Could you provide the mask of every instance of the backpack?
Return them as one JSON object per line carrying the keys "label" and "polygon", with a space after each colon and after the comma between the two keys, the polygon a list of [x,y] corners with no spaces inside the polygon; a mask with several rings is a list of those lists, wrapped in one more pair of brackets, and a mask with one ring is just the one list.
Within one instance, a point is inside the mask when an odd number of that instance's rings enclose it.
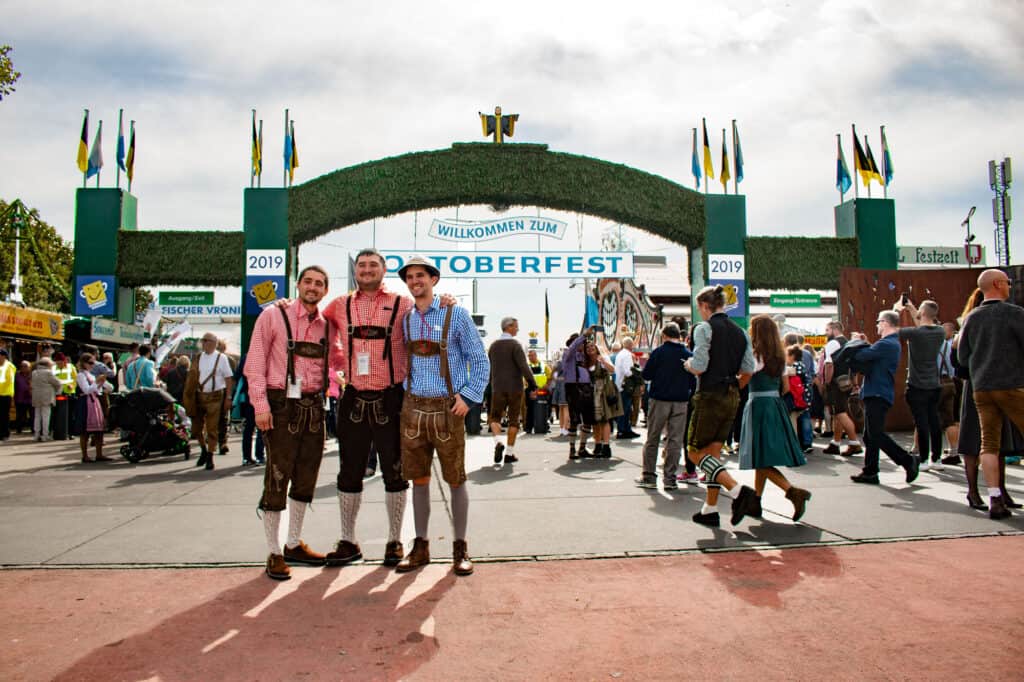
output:
{"label": "backpack", "polygon": [[789,393],[792,398],[792,408],[796,410],[803,410],[808,407],[804,393],[804,384],[799,375],[788,375]]}
{"label": "backpack", "polygon": [[630,369],[630,373],[623,381],[623,391],[632,393],[641,388],[642,388],[645,382],[642,375],[642,371],[638,364],[633,364]]}

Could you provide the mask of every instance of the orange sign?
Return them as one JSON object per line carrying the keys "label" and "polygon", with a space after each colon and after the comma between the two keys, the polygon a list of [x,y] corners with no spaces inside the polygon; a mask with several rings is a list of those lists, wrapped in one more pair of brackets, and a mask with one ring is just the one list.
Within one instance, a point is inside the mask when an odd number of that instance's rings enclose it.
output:
{"label": "orange sign", "polygon": [[0,304],[0,333],[48,339],[60,340],[64,339],[63,317],[59,314],[33,309],[22,308],[10,305]]}
{"label": "orange sign", "polygon": [[811,345],[815,350],[819,350],[825,346],[827,342],[827,337],[824,335],[812,335],[808,336],[805,336],[805,343]]}

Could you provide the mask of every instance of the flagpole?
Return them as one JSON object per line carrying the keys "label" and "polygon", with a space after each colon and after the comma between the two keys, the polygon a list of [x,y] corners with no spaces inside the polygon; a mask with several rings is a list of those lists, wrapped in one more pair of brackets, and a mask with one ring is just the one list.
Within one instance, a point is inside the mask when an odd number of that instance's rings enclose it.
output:
{"label": "flagpole", "polygon": [[[870,200],[871,196],[871,190],[870,177],[867,184],[868,197]],[[864,135],[865,145],[865,150],[867,150],[868,146],[868,135],[866,134]]]}
{"label": "flagpole", "polygon": [[290,160],[288,172],[288,187],[290,188],[293,184],[293,172],[292,168],[295,163],[295,154],[296,150],[294,140],[294,120],[290,120],[289,124],[290,140]]}
{"label": "flagpole", "polygon": [[706,119],[702,117],[702,141],[701,162],[705,177],[704,178],[704,192],[706,196],[708,192],[709,180],[710,179],[704,163],[704,159],[705,151],[709,142],[706,138],[707,137],[706,130]]}
{"label": "flagpole", "polygon": [[257,175],[256,179],[257,185],[256,183],[257,188],[261,188],[261,183],[263,160],[262,161],[263,145],[262,146],[263,138],[262,132],[263,124],[263,120],[260,118],[258,129],[258,143],[260,159],[259,173]]}
{"label": "flagpole", "polygon": [[[134,149],[132,144],[134,140],[134,130],[135,120],[130,120],[130,140],[129,145],[132,149],[133,158],[132,159],[132,175],[134,175]],[[128,186],[127,190],[130,195],[131,192],[132,178],[130,175],[128,178]]]}
{"label": "flagpole", "polygon": [[732,130],[734,161],[734,194],[738,194],[738,179],[739,173],[737,168],[736,168],[738,156],[737,155],[737,143],[736,124],[736,120],[732,119]]}
{"label": "flagpole", "polygon": [[[289,135],[289,109],[285,108],[284,135],[285,139],[287,139]],[[283,186],[287,188],[287,179],[288,169],[284,167],[283,180]]]}
{"label": "flagpole", "polygon": [[[87,170],[82,172],[83,178],[83,183],[82,187],[85,188],[87,187]],[[88,147],[88,131],[86,130],[86,137],[85,141],[86,147],[86,156],[88,157],[89,150]],[[86,124],[87,124],[89,111],[88,109],[84,109],[85,115]]]}
{"label": "flagpole", "polygon": [[[102,138],[102,131],[103,121],[100,119],[98,127],[97,139],[101,142]],[[96,184],[96,188],[100,188],[100,180],[102,165],[97,170],[96,178],[97,176]],[[100,151],[100,152],[102,156],[102,152]]]}
{"label": "flagpole", "polygon": [[[726,133],[726,129],[722,128],[723,146],[723,172],[727,161]],[[722,182],[723,188],[723,194],[727,194],[727,180],[724,182]]]}
{"label": "flagpole", "polygon": [[887,189],[888,179],[887,181],[888,174],[886,152],[886,146],[884,143],[884,124],[880,128],[881,137],[883,141],[882,148],[882,160],[883,198],[887,198]]}
{"label": "flagpole", "polygon": [[[255,183],[256,169],[255,165],[253,162],[252,153],[257,150],[251,150],[250,155],[250,188],[253,188]],[[256,125],[256,109],[252,108],[252,130],[255,131]],[[257,140],[251,140],[252,144],[257,144]]]}
{"label": "flagpole", "polygon": [[123,107],[119,111],[119,125],[117,147],[115,162],[116,170],[116,188],[120,190],[120,157],[119,155],[122,142],[121,142],[123,135]]}

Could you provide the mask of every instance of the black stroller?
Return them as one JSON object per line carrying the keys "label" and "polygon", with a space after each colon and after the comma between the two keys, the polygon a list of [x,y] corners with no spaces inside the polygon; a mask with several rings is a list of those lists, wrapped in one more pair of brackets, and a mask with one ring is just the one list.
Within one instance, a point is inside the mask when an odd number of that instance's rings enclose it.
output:
{"label": "black stroller", "polygon": [[109,421],[112,426],[127,431],[127,443],[120,448],[121,455],[130,462],[137,462],[154,454],[172,455],[183,454],[186,460],[190,457],[189,435],[183,425],[175,423],[174,409],[175,403],[173,396],[159,388],[138,388],[127,393],[112,395],[109,413]]}

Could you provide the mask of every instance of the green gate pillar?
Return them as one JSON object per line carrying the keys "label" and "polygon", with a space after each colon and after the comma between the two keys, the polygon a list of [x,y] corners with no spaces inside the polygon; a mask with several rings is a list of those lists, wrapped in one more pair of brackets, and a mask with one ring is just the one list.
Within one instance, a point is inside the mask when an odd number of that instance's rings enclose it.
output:
{"label": "green gate pillar", "polygon": [[841,238],[857,238],[859,246],[859,267],[871,269],[898,269],[898,247],[896,242],[894,201],[890,199],[871,199],[859,198],[836,206],[834,210],[835,228],[835,236]]}
{"label": "green gate pillar", "polygon": [[[731,319],[745,329],[748,325],[749,311],[749,293],[747,289],[745,263],[746,215],[745,195],[707,194],[705,198],[705,247],[706,277],[708,284],[721,284],[727,288],[726,310]],[[691,294],[694,305],[697,292],[693,290]]]}
{"label": "green gate pillar", "polygon": [[[118,321],[128,324],[134,323],[134,289],[119,286],[116,278],[118,251],[118,230],[135,230],[137,225],[137,199],[126,191],[115,188],[78,188],[76,194],[73,281],[71,308],[75,314],[117,317]],[[101,290],[90,286],[97,280],[104,286]],[[89,293],[97,292],[96,296],[87,297],[83,287],[89,287]]]}
{"label": "green gate pillar", "polygon": [[245,279],[242,283],[241,305],[242,316],[241,344],[243,352],[247,350],[256,319],[261,311],[261,306],[277,298],[288,297],[287,284],[289,274],[288,201],[288,190],[284,188],[246,188],[244,192],[244,206],[243,221],[245,252]]}

